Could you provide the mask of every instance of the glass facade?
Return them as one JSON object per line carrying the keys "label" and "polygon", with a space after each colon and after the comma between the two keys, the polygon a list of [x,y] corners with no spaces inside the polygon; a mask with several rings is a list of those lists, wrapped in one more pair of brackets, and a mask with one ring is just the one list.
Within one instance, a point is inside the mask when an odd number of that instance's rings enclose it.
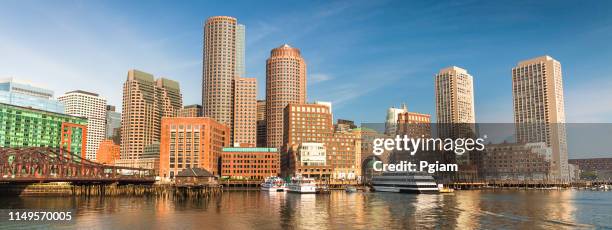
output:
{"label": "glass facade", "polygon": [[48,111],[58,113],[64,113],[65,111],[64,105],[60,102],[53,99],[53,91],[33,86],[23,83],[19,83],[10,79],[8,80],[0,80],[0,103],[2,103]]}
{"label": "glass facade", "polygon": [[[46,111],[0,103],[0,147],[46,147],[59,148],[61,139],[62,130],[62,123],[68,123],[82,125],[87,125],[87,119],[85,118],[50,112]],[[83,130],[79,128],[72,128],[70,138],[71,141],[70,152],[75,153],[82,153]]]}
{"label": "glass facade", "polygon": [[107,111],[106,114],[106,123],[105,134],[106,138],[113,138],[115,134],[115,129],[117,129],[121,127],[121,113],[113,111]]}

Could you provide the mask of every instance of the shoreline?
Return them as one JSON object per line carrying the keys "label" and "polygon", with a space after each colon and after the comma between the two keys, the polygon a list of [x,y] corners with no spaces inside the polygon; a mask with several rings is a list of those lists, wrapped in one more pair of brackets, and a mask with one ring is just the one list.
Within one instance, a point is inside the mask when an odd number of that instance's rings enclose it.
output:
{"label": "shoreline", "polygon": [[[41,184],[0,184],[0,194],[4,196],[20,197],[21,196],[61,196],[68,197],[93,196],[160,196],[197,197],[209,197],[222,194],[223,192],[246,191],[261,191],[259,187],[235,187],[213,186],[178,186],[166,184],[161,185],[159,184],[135,185],[129,184],[124,185],[110,184],[103,185],[99,184],[91,185],[77,185],[66,183],[45,183]],[[519,191],[531,190],[536,191],[563,190],[605,191],[611,190],[601,190],[596,187],[558,187],[554,186],[544,187],[535,187],[513,186],[508,187],[488,186],[480,186],[482,187],[462,188],[455,188],[455,191],[487,191],[496,190]],[[371,192],[367,185],[359,185],[358,189],[364,192]],[[345,189],[344,188],[338,187],[329,190],[341,191]]]}

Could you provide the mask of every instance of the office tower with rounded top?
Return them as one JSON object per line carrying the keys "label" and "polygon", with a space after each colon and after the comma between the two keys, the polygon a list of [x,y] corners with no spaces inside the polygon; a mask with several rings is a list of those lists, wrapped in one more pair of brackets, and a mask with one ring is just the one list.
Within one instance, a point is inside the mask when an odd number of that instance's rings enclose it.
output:
{"label": "office tower with rounded top", "polygon": [[267,59],[266,68],[266,123],[267,127],[266,138],[267,146],[270,147],[280,148],[283,143],[283,110],[289,103],[302,104],[306,102],[306,65],[305,61],[302,57],[299,49],[298,49],[285,44],[277,48],[274,48],[271,52],[271,56]]}

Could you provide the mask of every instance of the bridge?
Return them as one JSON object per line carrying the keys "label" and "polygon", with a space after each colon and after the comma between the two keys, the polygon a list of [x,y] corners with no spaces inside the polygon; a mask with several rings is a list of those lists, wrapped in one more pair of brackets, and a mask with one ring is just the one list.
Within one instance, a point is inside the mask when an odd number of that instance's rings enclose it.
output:
{"label": "bridge", "polygon": [[90,184],[97,183],[146,184],[155,182],[155,176],[153,170],[105,165],[87,160],[78,155],[59,148],[39,147],[32,147],[12,148],[0,147],[0,183],[34,183],[57,182],[69,182],[79,184]]}

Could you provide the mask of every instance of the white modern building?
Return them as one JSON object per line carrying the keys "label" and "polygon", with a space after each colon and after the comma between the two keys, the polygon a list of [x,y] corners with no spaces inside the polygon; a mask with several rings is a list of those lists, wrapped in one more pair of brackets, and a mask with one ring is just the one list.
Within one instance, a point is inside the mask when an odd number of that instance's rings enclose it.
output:
{"label": "white modern building", "polygon": [[86,158],[92,160],[96,160],[96,153],[102,140],[104,139],[106,135],[105,131],[106,117],[106,100],[97,94],[80,90],[76,90],[65,93],[57,99],[64,104],[66,114],[85,117],[88,119],[87,129]]}

